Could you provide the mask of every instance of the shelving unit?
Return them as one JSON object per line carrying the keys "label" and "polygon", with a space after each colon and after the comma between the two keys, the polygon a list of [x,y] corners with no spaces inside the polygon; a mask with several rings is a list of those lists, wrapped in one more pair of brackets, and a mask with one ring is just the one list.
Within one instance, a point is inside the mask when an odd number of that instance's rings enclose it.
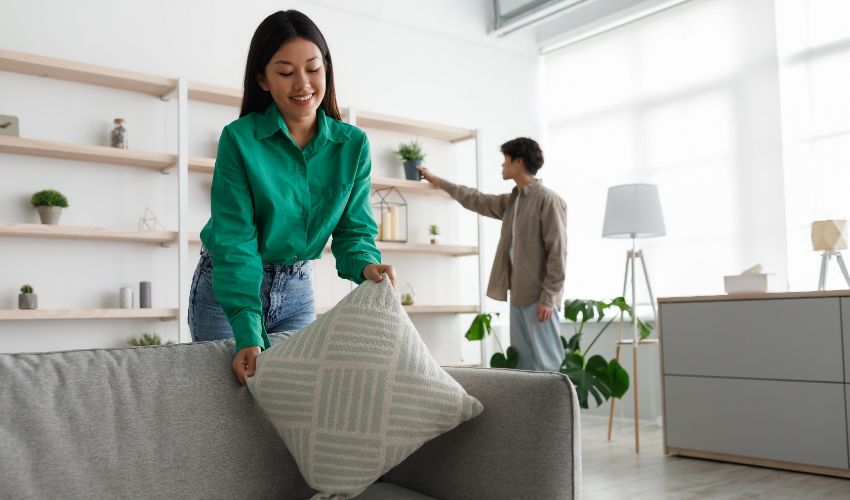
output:
{"label": "shelving unit", "polygon": [[25,310],[0,310],[0,321],[15,320],[59,320],[82,319],[151,319],[172,320],[177,318],[179,311],[175,308],[142,309],[138,308],[131,309],[109,308],[101,309],[47,309]]}
{"label": "shelving unit", "polygon": [[[177,154],[121,149],[91,145],[72,144],[31,138],[0,137],[0,153],[60,159],[109,165],[137,167],[163,173],[177,172],[177,230],[151,232],[89,227],[55,226],[28,224],[0,224],[0,237],[49,238],[83,240],[119,241],[136,243],[177,244],[179,304],[176,309],[85,309],[24,311],[14,310],[0,311],[0,320],[93,319],[142,319],[147,318],[178,319],[178,341],[187,340],[188,285],[181,278],[188,266],[188,243],[199,243],[199,235],[186,227],[188,216],[188,176],[190,172],[210,175],[214,171],[215,159],[188,155],[188,100],[237,107],[241,105],[242,90],[123,70],[4,50],[0,50],[0,71],[33,75],[148,94],[167,101],[177,99]],[[351,108],[342,108],[345,120],[362,128],[403,133],[455,143],[470,140],[475,141],[476,184],[480,184],[481,147],[478,131],[403,118]],[[385,242],[376,242],[380,251],[416,254],[427,256],[477,256],[479,265],[479,303],[471,305],[417,305],[405,307],[409,314],[458,314],[477,313],[484,299],[483,266],[477,245],[437,245]],[[393,178],[373,177],[372,189],[391,187],[415,196],[434,196],[449,199],[446,193],[426,183]],[[479,217],[477,241],[481,241],[481,225]]]}

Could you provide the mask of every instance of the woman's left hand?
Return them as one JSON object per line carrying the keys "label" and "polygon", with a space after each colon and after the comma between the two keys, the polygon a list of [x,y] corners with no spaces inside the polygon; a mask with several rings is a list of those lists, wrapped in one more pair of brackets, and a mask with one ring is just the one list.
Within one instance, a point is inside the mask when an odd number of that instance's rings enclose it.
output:
{"label": "woman's left hand", "polygon": [[388,264],[368,264],[362,272],[363,276],[367,279],[376,282],[381,282],[383,279],[382,273],[388,274],[392,285],[395,290],[396,286],[396,275],[393,266]]}

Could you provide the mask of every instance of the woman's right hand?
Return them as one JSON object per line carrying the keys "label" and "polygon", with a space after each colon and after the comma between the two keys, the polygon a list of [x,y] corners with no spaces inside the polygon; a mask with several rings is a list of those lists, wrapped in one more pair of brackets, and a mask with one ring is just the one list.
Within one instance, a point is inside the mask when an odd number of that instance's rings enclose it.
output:
{"label": "woman's right hand", "polygon": [[246,376],[250,377],[254,376],[256,365],[256,359],[262,349],[258,346],[251,346],[242,348],[238,351],[232,363],[233,371],[241,385],[245,385],[246,381]]}
{"label": "woman's right hand", "polygon": [[431,173],[429,169],[423,166],[416,167],[421,174],[424,179],[425,179],[436,187],[439,187],[439,177],[438,177]]}

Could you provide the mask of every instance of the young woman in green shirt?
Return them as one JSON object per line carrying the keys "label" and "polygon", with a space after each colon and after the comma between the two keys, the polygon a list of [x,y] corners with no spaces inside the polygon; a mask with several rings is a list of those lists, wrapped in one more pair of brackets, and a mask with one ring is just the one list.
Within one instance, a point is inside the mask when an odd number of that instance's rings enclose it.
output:
{"label": "young woman in green shirt", "polygon": [[341,121],[335,95],[332,60],[325,40],[319,29],[305,14],[291,10],[273,13],[260,24],[251,41],[246,66],[240,118],[226,126],[221,134],[211,189],[211,217],[201,233],[203,247],[190,291],[189,324],[194,341],[235,338],[235,356],[231,367],[242,385],[246,376],[253,376],[257,354],[270,346],[267,331],[295,331],[315,320],[310,260],[319,259],[329,238],[333,237],[331,246],[339,276],[359,284],[367,279],[379,282],[385,272],[395,287],[395,273],[392,265],[383,264],[374,240],[378,233],[370,202],[371,168],[369,145],[365,132]]}

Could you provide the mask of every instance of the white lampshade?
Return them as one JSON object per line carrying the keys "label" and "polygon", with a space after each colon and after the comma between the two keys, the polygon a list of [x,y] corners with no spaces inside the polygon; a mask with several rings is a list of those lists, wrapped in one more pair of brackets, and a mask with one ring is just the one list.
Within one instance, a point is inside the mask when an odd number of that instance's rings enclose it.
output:
{"label": "white lampshade", "polygon": [[643,238],[663,236],[666,232],[657,186],[650,184],[630,184],[610,187],[608,193],[602,236],[608,238]]}

